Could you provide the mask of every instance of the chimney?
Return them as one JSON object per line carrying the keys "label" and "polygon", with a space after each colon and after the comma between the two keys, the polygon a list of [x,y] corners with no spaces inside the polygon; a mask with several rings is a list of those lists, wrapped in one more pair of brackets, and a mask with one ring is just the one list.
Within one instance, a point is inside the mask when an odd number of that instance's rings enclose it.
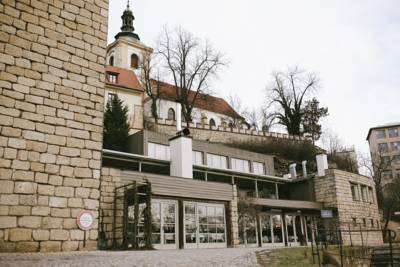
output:
{"label": "chimney", "polygon": [[320,154],[316,156],[317,166],[317,172],[319,177],[325,176],[325,170],[328,169],[328,165],[327,156],[326,154]]}
{"label": "chimney", "polygon": [[296,167],[296,163],[293,163],[289,165],[290,174],[292,179],[296,179],[297,177]]}
{"label": "chimney", "polygon": [[176,127],[177,133],[181,131],[182,129],[182,128],[181,109],[182,108],[180,103],[178,101],[176,104]]}
{"label": "chimney", "polygon": [[192,149],[192,138],[188,136],[191,132],[186,128],[182,130],[181,125],[181,107],[180,103],[177,103],[177,117],[176,115],[177,123],[177,131],[176,136],[169,139],[170,151],[171,162],[170,167],[170,175],[178,177],[188,178],[192,179],[193,177]]}
{"label": "chimney", "polygon": [[302,161],[302,167],[303,177],[307,177],[307,165],[306,167],[307,161]]}

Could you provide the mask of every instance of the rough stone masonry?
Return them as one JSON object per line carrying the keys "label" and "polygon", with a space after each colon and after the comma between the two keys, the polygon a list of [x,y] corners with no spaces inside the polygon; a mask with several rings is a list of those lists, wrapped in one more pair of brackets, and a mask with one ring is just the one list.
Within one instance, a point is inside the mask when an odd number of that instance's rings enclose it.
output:
{"label": "rough stone masonry", "polygon": [[[108,0],[1,0],[0,6],[0,251],[66,251],[82,249],[95,249],[97,244],[97,225],[101,161],[103,109],[105,72],[104,65],[107,34]],[[86,248],[83,248],[84,232],[78,229],[75,216],[83,209],[90,210],[95,214],[96,220],[94,228],[87,233]]]}

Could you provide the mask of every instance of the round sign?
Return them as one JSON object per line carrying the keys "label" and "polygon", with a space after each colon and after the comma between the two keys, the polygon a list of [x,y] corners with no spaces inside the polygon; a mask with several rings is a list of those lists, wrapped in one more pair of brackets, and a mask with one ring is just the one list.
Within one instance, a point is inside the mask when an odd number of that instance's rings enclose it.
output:
{"label": "round sign", "polygon": [[84,230],[88,230],[92,228],[94,221],[94,217],[92,212],[88,211],[82,211],[77,217],[77,223],[80,229]]}

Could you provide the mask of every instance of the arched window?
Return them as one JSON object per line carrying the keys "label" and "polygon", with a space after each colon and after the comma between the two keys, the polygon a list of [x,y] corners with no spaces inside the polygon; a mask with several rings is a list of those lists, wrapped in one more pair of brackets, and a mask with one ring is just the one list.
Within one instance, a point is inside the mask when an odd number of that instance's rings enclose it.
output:
{"label": "arched window", "polygon": [[215,120],[211,118],[209,122],[209,125],[212,126],[216,126]]}
{"label": "arched window", "polygon": [[137,69],[139,66],[139,58],[136,54],[132,54],[131,57],[131,67]]}
{"label": "arched window", "polygon": [[168,113],[168,120],[175,120],[175,112],[173,108],[169,108]]}
{"label": "arched window", "polygon": [[110,66],[114,66],[114,56],[111,56],[109,59],[109,64]]}

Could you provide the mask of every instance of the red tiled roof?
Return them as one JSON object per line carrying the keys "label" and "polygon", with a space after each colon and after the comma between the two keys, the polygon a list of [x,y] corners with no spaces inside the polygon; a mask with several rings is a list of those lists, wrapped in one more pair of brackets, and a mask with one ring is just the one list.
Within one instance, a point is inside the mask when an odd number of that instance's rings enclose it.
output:
{"label": "red tiled roof", "polygon": [[118,74],[117,81],[117,83],[113,83],[106,80],[106,84],[117,86],[120,86],[125,88],[143,91],[143,88],[134,72],[131,70],[121,68],[113,66],[106,66],[106,72],[109,72]]}
{"label": "red tiled roof", "polygon": [[[225,115],[231,117],[238,118],[242,118],[224,99],[205,94],[199,93],[195,102],[194,106],[197,108],[206,110]],[[176,86],[164,82],[160,82],[160,98],[166,100],[175,101],[177,100],[176,91]],[[190,91],[188,97],[190,102],[195,95],[195,91]],[[153,80],[154,84],[158,81]]]}

